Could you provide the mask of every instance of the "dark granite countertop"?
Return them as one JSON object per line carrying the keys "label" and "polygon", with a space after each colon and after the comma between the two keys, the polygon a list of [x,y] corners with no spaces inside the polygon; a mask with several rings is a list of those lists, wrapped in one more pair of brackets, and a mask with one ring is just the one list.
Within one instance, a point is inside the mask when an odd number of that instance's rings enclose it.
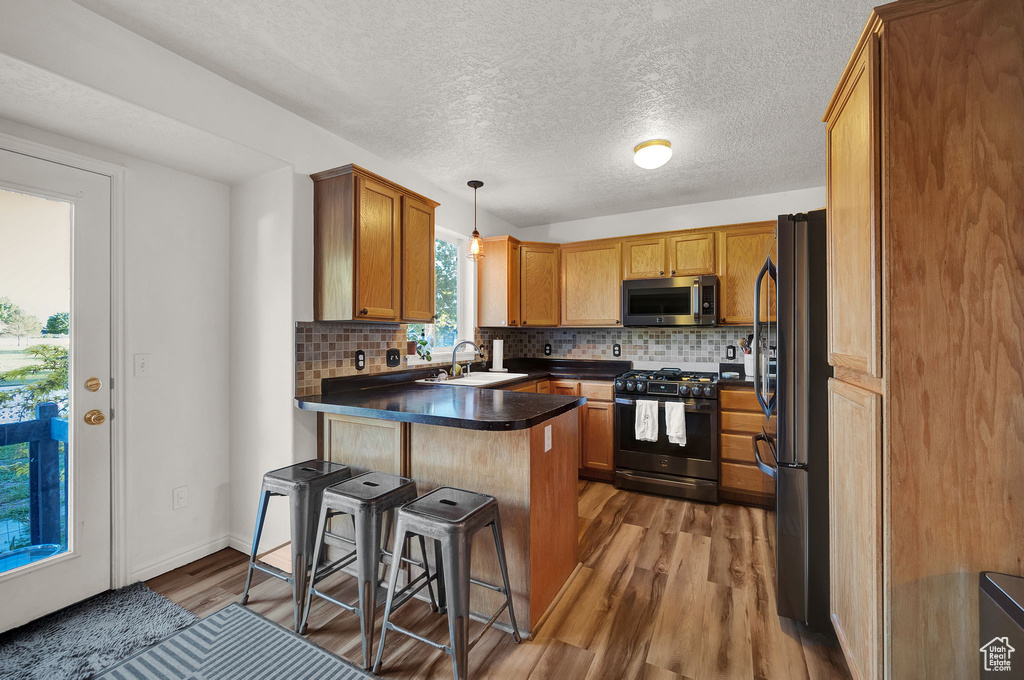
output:
{"label": "dark granite countertop", "polygon": [[[545,359],[510,359],[504,363],[510,373],[526,373],[524,378],[487,387],[474,387],[416,383],[419,379],[436,375],[440,366],[420,367],[407,370],[325,379],[321,381],[321,394],[296,398],[297,408],[321,412],[480,430],[511,430],[526,429],[585,404],[586,398],[561,395],[516,392],[502,389],[531,381],[548,378],[587,380],[610,380],[631,368],[631,361],[615,361]],[[486,366],[480,362],[473,364],[473,371],[485,370]]]}
{"label": "dark granite countertop", "polygon": [[479,430],[497,431],[527,429],[585,404],[586,398],[559,395],[539,394],[438,384],[403,383],[296,398],[296,404],[301,409],[338,414]]}

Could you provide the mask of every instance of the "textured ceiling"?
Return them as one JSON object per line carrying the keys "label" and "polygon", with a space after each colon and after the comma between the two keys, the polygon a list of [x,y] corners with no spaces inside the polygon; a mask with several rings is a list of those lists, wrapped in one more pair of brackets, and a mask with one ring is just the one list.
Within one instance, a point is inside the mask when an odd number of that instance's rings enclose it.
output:
{"label": "textured ceiling", "polygon": [[[521,226],[824,185],[824,131],[819,119],[875,0],[738,0],[727,4],[716,0],[512,0],[293,0],[285,4],[274,0],[77,0],[80,4],[386,158],[398,162],[453,192],[464,191],[467,179],[483,179],[480,207]],[[631,162],[632,145],[654,136],[671,139],[675,155],[658,171],[642,171]]]}

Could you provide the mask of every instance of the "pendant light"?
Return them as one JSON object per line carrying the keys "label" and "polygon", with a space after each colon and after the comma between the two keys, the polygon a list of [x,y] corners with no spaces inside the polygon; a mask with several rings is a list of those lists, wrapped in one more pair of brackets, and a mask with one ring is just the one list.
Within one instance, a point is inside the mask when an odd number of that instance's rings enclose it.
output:
{"label": "pendant light", "polygon": [[477,189],[483,186],[483,182],[478,180],[471,180],[466,184],[470,187],[474,189],[474,228],[471,240],[469,244],[467,258],[473,261],[478,261],[484,257],[482,240],[477,228]]}

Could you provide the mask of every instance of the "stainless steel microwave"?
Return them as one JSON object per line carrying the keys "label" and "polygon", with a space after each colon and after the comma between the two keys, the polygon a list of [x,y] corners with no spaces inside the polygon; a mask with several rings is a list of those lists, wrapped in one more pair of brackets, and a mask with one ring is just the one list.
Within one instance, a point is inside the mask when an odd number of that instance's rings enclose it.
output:
{"label": "stainless steel microwave", "polygon": [[622,326],[716,326],[718,311],[718,277],[713,275],[703,276],[662,278],[624,281],[622,285]]}

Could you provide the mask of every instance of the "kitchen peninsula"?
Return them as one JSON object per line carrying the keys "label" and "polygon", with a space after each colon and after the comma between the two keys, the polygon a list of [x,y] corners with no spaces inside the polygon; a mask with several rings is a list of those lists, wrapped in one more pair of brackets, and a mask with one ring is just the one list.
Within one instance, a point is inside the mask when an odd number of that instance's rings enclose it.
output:
{"label": "kitchen peninsula", "polygon": [[[492,495],[499,503],[511,584],[519,626],[526,632],[535,631],[577,565],[577,472],[579,449],[578,409],[587,399],[580,397],[414,382],[436,371],[417,370],[323,380],[322,394],[296,398],[297,407],[322,413],[319,423],[320,457],[349,465],[355,471],[375,470],[415,479],[420,495],[438,486],[450,486]],[[501,582],[489,533],[481,532],[473,539],[473,578],[491,582]],[[474,587],[471,606],[477,613],[497,610],[499,594]]]}

